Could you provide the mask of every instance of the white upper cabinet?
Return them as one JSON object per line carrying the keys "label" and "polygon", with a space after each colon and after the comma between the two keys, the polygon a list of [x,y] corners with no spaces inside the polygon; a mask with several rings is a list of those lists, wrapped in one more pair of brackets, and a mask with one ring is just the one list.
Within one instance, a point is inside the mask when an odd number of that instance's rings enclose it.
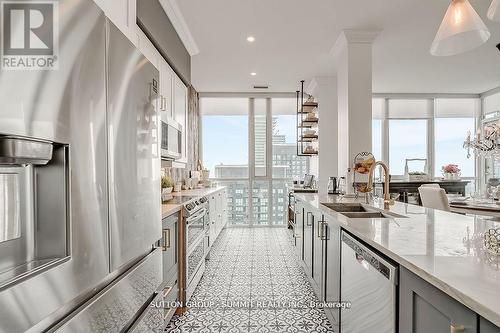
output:
{"label": "white upper cabinet", "polygon": [[179,123],[180,123],[183,129],[182,155],[182,157],[179,161],[187,164],[187,151],[188,147],[187,143],[188,129],[188,91],[186,86],[179,77],[175,74],[174,87],[174,119]]}
{"label": "white upper cabinet", "polygon": [[137,46],[138,41],[136,19],[137,12],[136,7],[136,0],[93,0],[104,12],[107,17],[131,40],[133,44]]}
{"label": "white upper cabinet", "polygon": [[166,120],[166,118],[174,118],[173,87],[174,74],[172,70],[163,57],[160,62],[160,97],[162,101],[162,119]]}

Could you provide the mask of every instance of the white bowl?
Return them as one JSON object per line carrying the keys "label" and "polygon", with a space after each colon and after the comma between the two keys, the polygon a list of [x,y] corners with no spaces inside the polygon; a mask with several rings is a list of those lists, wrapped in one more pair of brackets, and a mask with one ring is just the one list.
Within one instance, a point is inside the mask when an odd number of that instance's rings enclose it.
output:
{"label": "white bowl", "polygon": [[304,136],[312,136],[316,135],[316,131],[314,130],[304,130],[303,133]]}

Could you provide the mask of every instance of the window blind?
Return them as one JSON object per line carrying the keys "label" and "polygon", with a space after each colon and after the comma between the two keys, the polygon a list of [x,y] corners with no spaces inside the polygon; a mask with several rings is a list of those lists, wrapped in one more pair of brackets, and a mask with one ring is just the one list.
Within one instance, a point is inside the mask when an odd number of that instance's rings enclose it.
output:
{"label": "window blind", "polygon": [[249,98],[215,98],[207,97],[200,99],[200,111],[202,115],[221,116],[234,116],[247,115],[249,107]]}
{"label": "window blind", "polygon": [[385,99],[381,98],[373,98],[372,101],[372,118],[375,119],[381,119],[385,118]]}
{"label": "window blind", "polygon": [[388,104],[389,102],[388,108],[389,118],[396,119],[421,119],[430,118],[431,116],[430,100],[426,99],[389,99]]}
{"label": "window blind", "polygon": [[500,111],[500,93],[498,93],[485,97],[484,100],[484,114],[492,113],[498,111]]}
{"label": "window blind", "polygon": [[477,115],[479,110],[480,100],[476,98],[439,98],[435,100],[435,118],[473,118]]}

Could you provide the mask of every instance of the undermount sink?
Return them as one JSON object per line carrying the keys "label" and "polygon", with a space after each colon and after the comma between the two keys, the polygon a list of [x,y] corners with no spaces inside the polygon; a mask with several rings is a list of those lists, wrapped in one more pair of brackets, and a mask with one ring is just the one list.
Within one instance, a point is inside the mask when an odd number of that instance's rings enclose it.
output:
{"label": "undermount sink", "polygon": [[380,212],[342,212],[341,214],[349,218],[389,218],[393,216],[386,215]]}
{"label": "undermount sink", "polygon": [[323,203],[321,204],[337,212],[368,212],[366,208],[360,204],[354,203],[344,203],[346,204],[338,203]]}
{"label": "undermount sink", "polygon": [[368,207],[364,205],[357,203],[321,203],[326,207],[335,211],[349,218],[407,218],[407,216],[391,213],[374,208]]}

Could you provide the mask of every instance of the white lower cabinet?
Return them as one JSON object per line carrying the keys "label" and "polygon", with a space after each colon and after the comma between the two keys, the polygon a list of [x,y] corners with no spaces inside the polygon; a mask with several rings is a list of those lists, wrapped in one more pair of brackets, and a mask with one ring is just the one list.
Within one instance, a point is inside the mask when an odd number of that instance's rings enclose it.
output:
{"label": "white lower cabinet", "polygon": [[209,210],[210,232],[210,247],[214,243],[220,233],[225,226],[227,222],[227,191],[224,187],[223,189],[213,193],[209,196]]}

